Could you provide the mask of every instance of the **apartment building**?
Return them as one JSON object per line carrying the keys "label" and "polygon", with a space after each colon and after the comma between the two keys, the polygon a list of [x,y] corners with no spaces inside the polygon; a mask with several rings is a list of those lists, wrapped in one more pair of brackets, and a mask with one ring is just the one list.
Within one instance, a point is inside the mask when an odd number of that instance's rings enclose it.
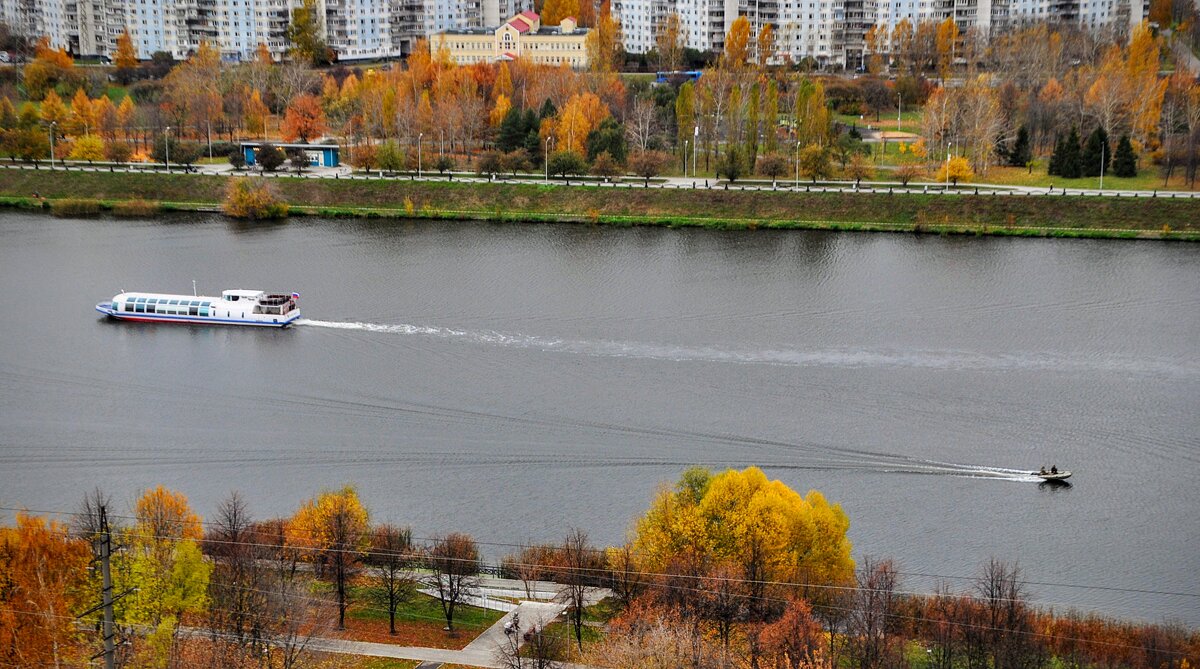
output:
{"label": "apartment building", "polygon": [[[118,37],[128,28],[139,58],[147,59],[155,52],[167,52],[177,59],[185,58],[205,41],[217,47],[225,60],[235,61],[253,58],[260,44],[265,44],[277,59],[287,51],[286,34],[294,10],[302,4],[301,0],[0,0],[0,20],[33,37],[48,36],[53,46],[65,48],[77,55],[113,56]],[[533,0],[317,0],[327,43],[340,60],[359,60],[407,56],[418,39],[447,30],[478,28],[499,24],[505,18],[533,8]]]}
{"label": "apartment building", "polygon": [[446,30],[430,39],[430,50],[446,48],[451,58],[460,65],[520,59],[530,62],[548,65],[558,65],[565,63],[576,69],[587,68],[588,60],[585,43],[588,30],[579,28],[573,18],[564,18],[558,26],[542,26],[539,15],[529,9],[514,16],[498,27]]}
{"label": "apartment building", "polygon": [[721,52],[726,31],[739,16],[747,17],[755,34],[765,25],[772,25],[776,36],[776,59],[796,61],[811,59],[821,66],[860,67],[869,54],[864,38],[872,26],[881,26],[889,32],[903,19],[915,24],[926,21],[941,22],[951,17],[962,32],[972,30],[985,36],[1025,22],[1056,21],[1075,24],[1091,30],[1110,29],[1126,31],[1148,17],[1150,0],[617,0],[612,7],[622,24],[625,49],[631,53],[646,53],[655,47],[655,35],[671,13],[678,14],[687,33],[686,46],[703,51]]}

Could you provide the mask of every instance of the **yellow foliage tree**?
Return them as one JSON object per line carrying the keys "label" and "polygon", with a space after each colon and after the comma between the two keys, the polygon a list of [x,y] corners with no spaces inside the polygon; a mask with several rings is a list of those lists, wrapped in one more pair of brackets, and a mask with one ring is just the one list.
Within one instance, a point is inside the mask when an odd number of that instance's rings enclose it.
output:
{"label": "yellow foliage tree", "polygon": [[498,67],[495,82],[492,88],[492,97],[498,100],[501,95],[511,99],[513,91],[513,86],[510,69],[507,62],[501,62]]}
{"label": "yellow foliage tree", "polygon": [[305,550],[305,557],[316,565],[321,572],[334,578],[339,611],[339,629],[345,629],[344,619],[348,601],[347,585],[357,562],[367,548],[370,527],[368,513],[361,503],[354,488],[348,486],[339,491],[324,492],[304,503],[294,516],[288,528],[288,542]]}
{"label": "yellow foliage tree", "polygon": [[502,94],[497,97],[496,102],[489,116],[489,121],[492,127],[498,127],[511,108],[511,103],[508,96]]}
{"label": "yellow foliage tree", "polygon": [[756,46],[756,59],[759,69],[765,69],[775,55],[775,44],[776,42],[774,30],[771,23],[764,23],[757,37]]}
{"label": "yellow foliage tree", "polygon": [[136,51],[133,44],[132,38],[127,27],[117,39],[117,46],[114,59],[114,63],[117,70],[126,74],[137,68],[138,62]]}
{"label": "yellow foliage tree", "polygon": [[938,25],[936,35],[936,48],[938,56],[939,73],[943,82],[948,78],[958,51],[958,43],[960,32],[956,23],[952,17],[949,17]]}
{"label": "yellow foliage tree", "polygon": [[585,154],[584,148],[587,136],[590,132],[599,126],[602,121],[610,116],[609,109],[596,94],[588,93],[572,95],[557,116],[556,125],[556,150],[561,151],[570,151],[581,155]]}
{"label": "yellow foliage tree", "polygon": [[70,115],[68,121],[70,132],[74,135],[81,136],[88,135],[96,124],[93,104],[84,89],[78,88],[72,100]]}
{"label": "yellow foliage tree", "polygon": [[60,126],[67,120],[69,112],[66,106],[56,92],[50,90],[46,95],[41,105],[40,112],[41,119],[46,123],[58,123]]}
{"label": "yellow foliage tree", "polygon": [[74,144],[68,157],[72,160],[85,160],[89,162],[104,160],[105,156],[104,143],[100,138],[94,135],[86,135],[77,139]]}
{"label": "yellow foliage tree", "polygon": [[540,18],[542,24],[548,26],[556,26],[564,19],[570,17],[578,18],[580,14],[580,0],[545,0]]}
{"label": "yellow foliage tree", "polygon": [[662,490],[644,516],[637,522],[634,549],[643,570],[664,571],[688,556],[713,564],[737,564],[744,574],[755,574],[760,581],[801,575],[813,583],[842,583],[853,578],[854,563],[851,557],[851,544],[845,535],[850,523],[838,504],[830,505],[818,491],[811,491],[803,497],[778,480],[770,481],[760,469],[752,467],[742,471],[730,470],[714,475],[703,469],[688,470],[673,490]]}
{"label": "yellow foliage tree", "polygon": [[944,182],[949,181],[955,186],[961,181],[965,182],[971,180],[975,175],[972,169],[969,161],[964,157],[959,156],[951,158],[948,162],[943,162],[934,179],[939,182]]}
{"label": "yellow foliage tree", "polygon": [[266,121],[269,114],[269,110],[260,95],[259,90],[249,90],[243,109],[243,121],[247,132],[254,136],[264,136],[266,129]]}
{"label": "yellow foliage tree", "polygon": [[749,60],[749,44],[751,32],[750,22],[746,16],[739,16],[732,24],[725,38],[725,46],[720,59],[720,65],[726,69],[737,71],[743,69]]}
{"label": "yellow foliage tree", "polygon": [[594,72],[603,73],[615,72],[619,67],[619,57],[621,53],[621,29],[620,24],[612,15],[608,9],[609,5],[605,1],[595,27],[590,30],[585,39],[585,46],[587,51],[589,69]]}

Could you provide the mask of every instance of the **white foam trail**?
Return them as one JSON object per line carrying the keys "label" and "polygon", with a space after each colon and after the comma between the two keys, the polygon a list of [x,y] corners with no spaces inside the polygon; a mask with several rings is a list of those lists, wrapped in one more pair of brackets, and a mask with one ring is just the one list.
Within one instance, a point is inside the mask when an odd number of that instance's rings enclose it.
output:
{"label": "white foam trail", "polygon": [[1200,375],[1200,366],[1178,364],[1171,361],[1112,356],[1100,358],[1039,353],[1002,354],[994,355],[966,351],[837,349],[800,350],[770,349],[749,350],[702,346],[678,346],[666,344],[607,340],[573,340],[520,334],[404,324],[380,324],[363,322],[298,319],[297,324],[315,327],[463,340],[472,343],[601,357],[618,357],[669,361],[777,365],[805,367],[875,368],[921,368],[951,370],[1093,372],[1106,372],[1156,376],[1192,377]]}

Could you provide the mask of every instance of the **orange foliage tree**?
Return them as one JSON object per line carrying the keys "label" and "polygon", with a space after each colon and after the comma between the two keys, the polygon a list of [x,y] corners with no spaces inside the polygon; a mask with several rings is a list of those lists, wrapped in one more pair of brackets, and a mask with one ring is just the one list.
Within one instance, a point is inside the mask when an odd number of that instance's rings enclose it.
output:
{"label": "orange foliage tree", "polygon": [[280,129],[284,140],[306,142],[321,135],[327,130],[325,115],[318,98],[311,94],[303,94],[293,99],[287,108]]}
{"label": "orange foliage tree", "polygon": [[91,553],[85,541],[71,538],[63,525],[18,513],[16,528],[0,528],[0,665],[19,667],[81,666],[85,659],[75,616],[86,599],[83,590]]}
{"label": "orange foliage tree", "polygon": [[345,629],[345,613],[348,603],[347,585],[355,573],[360,559],[366,553],[370,530],[368,513],[353,487],[348,486],[339,491],[325,492],[304,503],[294,516],[288,528],[288,542],[304,550],[304,557],[315,565],[320,573],[326,574],[334,578],[339,614],[338,629]]}

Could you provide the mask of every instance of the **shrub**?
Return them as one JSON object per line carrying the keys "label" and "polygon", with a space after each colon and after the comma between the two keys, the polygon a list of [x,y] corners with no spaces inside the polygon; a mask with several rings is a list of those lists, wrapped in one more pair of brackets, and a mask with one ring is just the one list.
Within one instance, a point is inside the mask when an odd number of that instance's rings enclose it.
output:
{"label": "shrub", "polygon": [[438,158],[435,165],[438,172],[444,174],[454,170],[456,166],[455,160],[450,155],[443,155]]}
{"label": "shrub", "polygon": [[161,204],[155,201],[149,201],[141,199],[134,199],[136,200],[122,201],[114,203],[112,209],[113,214],[117,216],[136,217],[145,217],[153,215],[161,211]]}
{"label": "shrub", "polygon": [[767,154],[758,158],[758,170],[760,174],[770,177],[774,181],[787,173],[789,165],[786,159],[777,154]]}
{"label": "shrub", "polygon": [[635,174],[643,178],[646,185],[651,178],[655,177],[662,173],[670,163],[672,159],[670,155],[659,151],[646,151],[633,154],[629,159],[629,168]]}
{"label": "shrub", "polygon": [[515,177],[519,171],[526,171],[530,168],[528,155],[524,149],[518,149],[513,151],[507,152],[501,155],[500,160],[500,164],[503,170],[509,172]]}
{"label": "shrub", "polygon": [[549,156],[548,169],[550,173],[565,177],[582,174],[586,172],[587,164],[581,155],[573,151],[556,151]]}
{"label": "shrub", "polygon": [[70,160],[85,160],[90,163],[99,160],[103,160],[105,155],[105,149],[103,140],[96,136],[92,135],[86,135],[78,139],[75,143],[69,155]]}
{"label": "shrub", "polygon": [[230,181],[222,210],[231,217],[259,220],[284,218],[288,215],[288,205],[279,199],[272,185],[261,179],[240,178]]}
{"label": "shrub", "polygon": [[286,159],[284,152],[274,145],[270,143],[264,143],[260,147],[256,155],[256,162],[264,172],[272,172],[281,166]]}
{"label": "shrub", "polygon": [[237,170],[242,170],[246,165],[246,161],[244,153],[240,150],[235,150],[228,153],[228,162]]}
{"label": "shrub", "polygon": [[608,179],[620,176],[623,170],[607,151],[602,151],[595,158],[591,171],[594,175]]}
{"label": "shrub", "polygon": [[366,171],[372,171],[378,164],[378,159],[376,147],[371,144],[363,144],[353,148],[350,154],[350,164],[357,168]]}
{"label": "shrub", "polygon": [[502,169],[501,162],[501,153],[494,151],[486,151],[480,155],[476,162],[476,173],[480,175],[491,175],[499,173]]}
{"label": "shrub", "polygon": [[389,140],[378,146],[376,153],[376,160],[380,169],[391,172],[397,172],[405,169],[405,153],[401,147],[394,141]]}
{"label": "shrub", "polygon": [[742,157],[737,147],[730,146],[718,162],[717,167],[717,172],[718,176],[722,176],[730,182],[736,182],[744,173],[744,166]]}
{"label": "shrub", "polygon": [[100,201],[92,199],[78,199],[72,198],[54,201],[51,205],[52,213],[57,216],[85,216],[96,215],[100,213],[102,208]]}
{"label": "shrub", "polygon": [[117,141],[110,141],[105,147],[105,154],[107,159],[112,162],[121,163],[128,162],[132,156],[133,152],[132,148],[128,143]]}

